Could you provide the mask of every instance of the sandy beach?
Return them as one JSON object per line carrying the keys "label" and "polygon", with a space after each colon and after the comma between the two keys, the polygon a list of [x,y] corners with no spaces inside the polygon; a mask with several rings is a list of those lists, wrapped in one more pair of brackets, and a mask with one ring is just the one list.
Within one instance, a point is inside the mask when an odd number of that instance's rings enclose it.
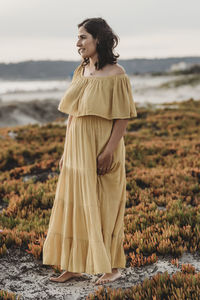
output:
{"label": "sandy beach", "polygon": [[[51,282],[48,278],[52,276],[53,272],[51,267],[42,265],[41,262],[36,260],[29,254],[17,248],[10,248],[7,255],[0,259],[1,268],[2,272],[0,274],[0,289],[4,289],[8,291],[16,292],[18,295],[22,295],[21,299],[28,300],[56,299],[75,300],[82,300],[102,286],[93,285],[99,276],[84,274],[84,278],[74,278],[64,283],[57,283]],[[181,270],[181,265],[189,263],[193,265],[196,269],[196,271],[200,272],[200,256],[196,254],[185,253],[179,260],[179,266],[177,267],[170,263],[172,257],[170,256],[161,257],[155,264],[138,268],[128,267],[125,269],[120,269],[122,276],[120,279],[112,283],[108,283],[103,286],[108,287],[114,289],[122,288],[125,289],[144,281],[144,279],[151,278],[153,275],[167,271],[169,275]]]}

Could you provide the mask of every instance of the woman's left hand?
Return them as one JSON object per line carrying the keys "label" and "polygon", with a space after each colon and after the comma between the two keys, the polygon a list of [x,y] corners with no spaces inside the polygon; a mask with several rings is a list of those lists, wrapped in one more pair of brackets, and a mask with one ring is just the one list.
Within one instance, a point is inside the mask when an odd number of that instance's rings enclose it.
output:
{"label": "woman's left hand", "polygon": [[106,151],[104,151],[98,155],[97,160],[97,174],[99,175],[103,175],[108,172],[109,172],[110,169],[113,161],[113,153]]}

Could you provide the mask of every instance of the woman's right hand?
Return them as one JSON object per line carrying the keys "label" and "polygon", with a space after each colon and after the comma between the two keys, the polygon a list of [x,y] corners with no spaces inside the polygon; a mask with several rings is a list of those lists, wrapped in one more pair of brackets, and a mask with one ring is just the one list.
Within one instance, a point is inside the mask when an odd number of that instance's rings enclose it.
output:
{"label": "woman's right hand", "polygon": [[59,170],[61,171],[63,163],[63,154],[59,162]]}

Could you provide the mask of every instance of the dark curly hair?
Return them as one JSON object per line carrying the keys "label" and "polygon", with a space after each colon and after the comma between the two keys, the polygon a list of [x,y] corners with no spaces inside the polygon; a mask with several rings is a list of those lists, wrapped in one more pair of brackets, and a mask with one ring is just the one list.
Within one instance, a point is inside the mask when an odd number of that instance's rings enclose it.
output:
{"label": "dark curly hair", "polygon": [[[97,43],[96,49],[98,57],[98,61],[95,63],[95,67],[97,70],[101,69],[107,64],[115,64],[117,63],[117,59],[120,55],[118,53],[114,54],[113,52],[114,48],[118,45],[119,37],[115,34],[111,28],[104,19],[100,18],[89,18],[84,20],[84,21],[77,25],[79,29],[82,25],[84,27],[86,31],[92,35],[95,40],[97,38],[99,43]],[[82,63],[83,67],[89,63],[89,58],[84,58],[84,59]]]}

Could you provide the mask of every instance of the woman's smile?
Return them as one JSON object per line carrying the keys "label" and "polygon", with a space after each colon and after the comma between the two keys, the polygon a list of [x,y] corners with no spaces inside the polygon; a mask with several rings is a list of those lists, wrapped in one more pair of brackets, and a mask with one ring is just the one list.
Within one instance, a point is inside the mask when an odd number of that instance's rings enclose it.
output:
{"label": "woman's smile", "polygon": [[76,44],[77,48],[78,46],[78,51],[80,55],[84,55],[85,56],[87,52],[87,56],[90,57],[94,56],[96,53],[96,46],[97,40],[93,38],[93,36],[89,33],[87,32],[83,26],[81,26],[78,31],[78,40]]}

